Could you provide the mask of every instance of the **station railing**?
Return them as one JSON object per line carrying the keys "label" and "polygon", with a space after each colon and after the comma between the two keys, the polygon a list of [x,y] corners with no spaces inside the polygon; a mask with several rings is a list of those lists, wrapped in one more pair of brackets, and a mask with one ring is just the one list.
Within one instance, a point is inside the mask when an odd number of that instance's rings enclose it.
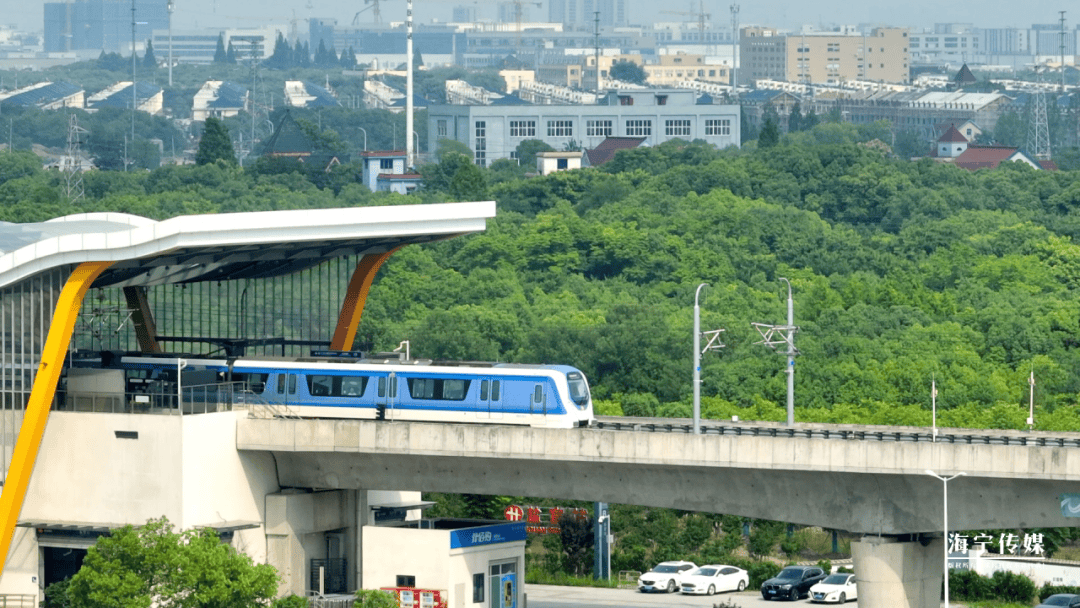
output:
{"label": "station railing", "polygon": [[56,410],[61,411],[107,413],[188,415],[240,410],[245,410],[253,417],[297,417],[287,405],[272,403],[253,391],[243,382],[228,382],[203,385],[183,386],[179,395],[175,393],[133,392],[119,393],[115,392],[63,391],[58,392]]}

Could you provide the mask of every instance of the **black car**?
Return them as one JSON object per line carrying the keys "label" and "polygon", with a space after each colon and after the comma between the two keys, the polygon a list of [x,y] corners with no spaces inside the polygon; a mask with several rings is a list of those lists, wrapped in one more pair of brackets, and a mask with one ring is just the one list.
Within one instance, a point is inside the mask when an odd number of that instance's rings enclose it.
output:
{"label": "black car", "polygon": [[1080,595],[1072,594],[1056,594],[1048,597],[1039,604],[1036,608],[1076,608],[1080,607]]}
{"label": "black car", "polygon": [[790,566],[783,569],[777,576],[767,580],[761,586],[762,597],[766,600],[777,599],[788,599],[794,601],[809,595],[809,589],[815,584],[824,579],[826,575],[820,567],[812,566]]}

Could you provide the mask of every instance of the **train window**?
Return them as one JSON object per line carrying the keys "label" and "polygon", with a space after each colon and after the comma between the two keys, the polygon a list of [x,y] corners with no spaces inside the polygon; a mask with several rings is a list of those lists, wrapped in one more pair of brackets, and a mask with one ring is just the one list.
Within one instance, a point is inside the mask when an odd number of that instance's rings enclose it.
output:
{"label": "train window", "polygon": [[288,394],[296,394],[297,384],[296,374],[277,374],[276,392],[279,394],[285,393],[286,381],[287,378]]}
{"label": "train window", "polygon": [[[379,377],[378,384],[378,397],[386,397],[387,389],[387,377]],[[390,398],[396,398],[397,388],[397,378],[393,377],[390,383]]]}
{"label": "train window", "polygon": [[571,399],[579,406],[584,406],[589,400],[589,392],[587,384],[582,374],[576,372],[572,372],[567,374],[568,381]]}
{"label": "train window", "polygon": [[482,380],[480,390],[480,400],[484,401],[488,400],[489,382],[488,380]]}
{"label": "train window", "polygon": [[[309,392],[311,396],[340,396],[340,377],[308,375],[306,378]],[[335,379],[337,386],[337,391],[335,391]]]}
{"label": "train window", "polygon": [[450,400],[464,400],[465,397],[466,381],[461,379],[448,379],[443,381],[442,394],[442,398]]}
{"label": "train window", "polygon": [[365,391],[368,378],[364,375],[359,377],[343,377],[341,383],[341,395],[348,397],[358,397],[363,395]]}
{"label": "train window", "polygon": [[408,380],[411,396],[415,399],[434,399],[435,379],[429,378],[411,378]]}
{"label": "train window", "polygon": [[541,403],[543,399],[543,390],[541,385],[538,384],[535,386],[533,399],[534,403]]}
{"label": "train window", "polygon": [[344,376],[310,375],[306,377],[309,393],[313,396],[346,397],[361,397],[366,387],[367,377],[361,376]]}
{"label": "train window", "polygon": [[415,399],[448,400],[461,401],[465,399],[470,381],[462,379],[422,378],[408,378],[407,381],[411,397]]}
{"label": "train window", "polygon": [[501,381],[497,380],[492,381],[491,396],[491,401],[500,401],[500,382]]}
{"label": "train window", "polygon": [[265,390],[266,384],[269,374],[259,373],[251,373],[247,374],[234,374],[234,377],[238,380],[247,384],[248,390],[256,394],[262,394]]}

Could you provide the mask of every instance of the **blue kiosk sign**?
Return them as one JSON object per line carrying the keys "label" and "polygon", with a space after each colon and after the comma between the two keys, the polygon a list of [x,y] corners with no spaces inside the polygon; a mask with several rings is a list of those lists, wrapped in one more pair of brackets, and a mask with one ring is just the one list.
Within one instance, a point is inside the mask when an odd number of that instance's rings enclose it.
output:
{"label": "blue kiosk sign", "polygon": [[514,523],[499,524],[452,531],[450,537],[451,549],[504,543],[527,540],[526,522],[512,522]]}

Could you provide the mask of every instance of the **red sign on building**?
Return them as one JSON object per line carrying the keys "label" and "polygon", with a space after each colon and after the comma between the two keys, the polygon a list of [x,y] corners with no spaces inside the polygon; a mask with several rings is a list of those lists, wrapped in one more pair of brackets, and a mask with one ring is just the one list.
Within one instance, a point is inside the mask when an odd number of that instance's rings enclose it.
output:
{"label": "red sign on building", "polygon": [[523,516],[528,525],[526,530],[531,533],[548,534],[558,534],[560,530],[559,522],[569,516],[582,521],[589,521],[589,514],[587,509],[581,508],[545,507],[510,505],[504,511],[505,518],[510,521],[520,521]]}

